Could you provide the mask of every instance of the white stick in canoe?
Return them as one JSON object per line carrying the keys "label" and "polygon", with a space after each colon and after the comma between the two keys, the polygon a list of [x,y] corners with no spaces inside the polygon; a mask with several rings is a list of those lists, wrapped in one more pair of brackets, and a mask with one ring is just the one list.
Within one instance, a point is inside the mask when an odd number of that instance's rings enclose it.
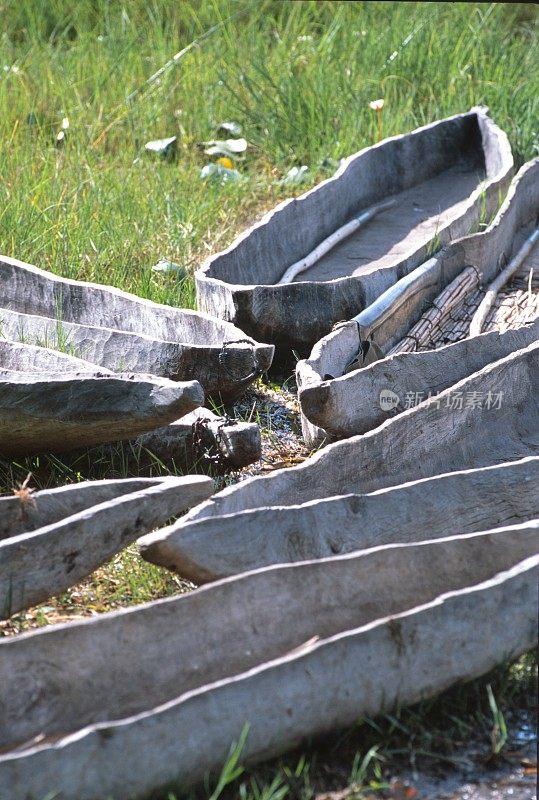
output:
{"label": "white stick in canoe", "polygon": [[297,275],[306,270],[312,266],[339,243],[353,233],[360,227],[380,213],[394,206],[396,201],[392,199],[371,208],[367,210],[337,230],[324,240],[310,253],[305,257],[291,265],[285,272],[279,282],[279,284],[286,284],[292,282]]}
{"label": "white stick in canoe", "polygon": [[515,256],[505,268],[489,286],[485,295],[473,317],[470,324],[470,336],[474,336],[479,335],[490,310],[494,304],[497,294],[501,289],[518,270],[539,239],[539,227],[537,227],[527,239],[521,248]]}

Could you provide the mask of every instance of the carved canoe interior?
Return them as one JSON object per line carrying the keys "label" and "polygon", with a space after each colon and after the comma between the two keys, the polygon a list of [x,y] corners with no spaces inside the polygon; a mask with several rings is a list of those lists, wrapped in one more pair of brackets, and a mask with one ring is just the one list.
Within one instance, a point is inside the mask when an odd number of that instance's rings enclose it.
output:
{"label": "carved canoe interior", "polygon": [[[504,190],[511,175],[513,162],[507,139],[480,108],[369,147],[346,160],[335,176],[299,198],[281,204],[222,253],[210,259],[196,274],[198,305],[206,311],[234,322],[250,334],[280,346],[304,351],[331,330],[333,323],[350,318],[425,259],[429,251],[469,232],[479,220],[481,210],[494,214],[499,191]],[[396,203],[344,240],[288,285],[277,285],[286,269],[309,253],[335,230],[366,209],[391,197]]]}
{"label": "carved canoe interior", "polygon": [[[0,702],[7,720],[0,759],[0,790],[10,785],[13,800],[36,800],[44,789],[66,796],[89,800],[99,792],[122,798],[139,797],[174,780],[189,784],[219,767],[246,722],[252,725],[243,755],[252,761],[281,752],[307,734],[320,733],[365,714],[430,695],[455,681],[482,673],[503,657],[516,654],[533,645],[536,633],[534,553],[538,521],[498,530],[415,544],[380,548],[340,558],[263,569],[172,599],[0,642]],[[159,641],[162,668],[156,673],[152,651]],[[22,687],[12,684],[22,669],[28,676]],[[178,730],[189,730],[189,737],[178,739]],[[47,668],[52,653],[58,670]],[[389,576],[402,575],[398,588]],[[477,618],[483,622],[474,636]],[[81,682],[92,691],[80,692]],[[316,614],[304,613],[314,604]],[[92,770],[82,768],[90,759]]]}
{"label": "carved canoe interior", "polygon": [[270,367],[274,347],[256,343],[233,325],[202,313],[157,304],[111,287],[65,279],[3,255],[0,259],[0,318],[3,335],[12,339],[64,350],[75,356],[112,370],[149,373],[178,380],[199,380],[207,394],[229,399],[237,396],[259,375]]}
{"label": "carved canoe interior", "polygon": [[[424,398],[450,386],[492,361],[538,339],[539,295],[534,277],[539,268],[539,246],[532,249],[513,279],[499,296],[486,321],[483,335],[469,337],[470,321],[490,282],[519,249],[539,219],[539,158],[524,166],[517,175],[498,214],[486,231],[458,240],[444,248],[438,255],[405,277],[357,316],[328,335],[315,345],[309,359],[299,362],[296,369],[304,437],[311,446],[367,431],[404,409],[404,398],[411,393]],[[380,391],[391,391],[401,401],[390,407],[381,406]],[[447,296],[451,286],[456,287],[446,315],[435,298]],[[418,321],[424,320],[422,341],[414,340],[413,331],[421,329]],[[376,361],[369,357],[372,345],[377,349]],[[463,279],[476,273],[477,279],[466,284]]]}
{"label": "carved canoe interior", "polygon": [[[213,492],[213,480],[200,476],[179,478],[167,478],[134,492],[131,481],[127,483],[122,493],[118,494],[119,485],[115,481],[108,499],[93,505],[92,501],[104,489],[75,493],[80,510],[76,512],[69,511],[59,520],[60,503],[54,504],[50,495],[46,496],[44,519],[53,520],[36,528],[41,498],[38,494],[35,499],[15,498],[19,504],[19,519],[14,522],[15,533],[9,532],[0,539],[0,618],[6,618],[20,610],[36,605],[74,585],[139,537],[208,497]],[[7,505],[9,515],[13,515],[13,499],[0,499],[0,514],[3,505]],[[27,529],[25,521],[30,515],[29,503],[36,507]]]}

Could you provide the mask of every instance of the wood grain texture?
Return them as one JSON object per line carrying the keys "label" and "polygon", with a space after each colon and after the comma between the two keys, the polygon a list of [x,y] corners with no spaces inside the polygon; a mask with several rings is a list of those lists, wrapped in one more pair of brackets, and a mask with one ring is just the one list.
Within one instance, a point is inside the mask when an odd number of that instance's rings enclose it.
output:
{"label": "wood grain texture", "polygon": [[137,438],[133,443],[137,456],[141,456],[140,448],[150,456],[149,460],[156,456],[162,463],[189,468],[198,467],[206,469],[210,467],[215,471],[241,468],[261,459],[261,434],[259,425],[255,423],[247,423],[219,416],[206,408],[199,408],[171,424],[152,431]]}
{"label": "wood grain texture", "polygon": [[[231,742],[237,740],[244,725],[250,723],[249,735],[241,757],[249,763],[279,754],[301,743],[307,737],[352,724],[361,716],[372,715],[429,697],[457,682],[486,672],[501,660],[518,655],[535,644],[537,633],[537,591],[536,570],[539,558],[533,556],[484,581],[446,592],[436,591],[433,599],[385,616],[356,615],[352,627],[312,640],[241,672],[207,683],[186,691],[178,680],[170,700],[131,716],[92,724],[60,739],[29,745],[0,757],[0,796],[7,793],[11,800],[41,800],[48,791],[61,800],[93,800],[110,795],[117,800],[133,800],[176,783],[184,787],[202,779],[206,772],[218,770],[226,760]],[[40,684],[52,671],[43,661],[40,671],[35,664],[32,680],[38,698]],[[125,671],[114,688],[122,692],[127,683]],[[154,666],[148,686],[155,687],[157,674]],[[294,640],[301,643],[305,632],[297,628]],[[333,613],[347,612],[345,607],[333,604]],[[13,644],[23,647],[30,637],[22,637]],[[316,630],[316,615],[307,627]],[[79,683],[76,698],[85,696]],[[336,584],[332,584],[327,598],[332,598]],[[1,642],[0,651],[4,651],[11,642]],[[307,619],[302,612],[293,621]],[[37,715],[39,733],[44,729]],[[262,630],[260,640],[269,641]],[[76,626],[65,627],[66,634]]]}
{"label": "wood grain texture", "polygon": [[235,398],[260,374],[270,367],[274,347],[247,340],[245,333],[233,325],[203,313],[157,304],[111,287],[65,279],[12,258],[0,256],[0,318],[4,335],[33,344],[45,344],[53,348],[69,349],[75,356],[112,370],[149,373],[178,380],[199,380],[207,395],[229,399]]}
{"label": "wood grain texture", "polygon": [[199,584],[275,564],[282,564],[334,556],[381,545],[412,542],[483,530],[501,525],[508,525],[539,517],[539,456],[505,464],[439,475],[362,495],[352,494],[283,507],[262,508],[198,520],[185,525],[180,521],[141,538],[139,544],[142,558],[166,567]]}
{"label": "wood grain texture", "polygon": [[59,521],[78,512],[128,493],[142,490],[162,484],[163,478],[134,478],[130,479],[111,479],[81,482],[32,493],[32,502],[22,505],[19,496],[0,497],[0,539],[31,531]]}
{"label": "wood grain texture", "polygon": [[[440,393],[435,404],[424,402],[388,420],[375,430],[329,445],[299,466],[276,471],[269,475],[251,478],[218,493],[210,500],[187,514],[184,519],[186,525],[192,521],[261,507],[298,505],[312,500],[350,493],[365,493],[446,472],[489,465],[536,455],[539,447],[539,342],[491,364]],[[491,397],[489,408],[485,401],[480,409],[466,402],[472,392],[480,392],[483,398]]]}
{"label": "wood grain texture", "polygon": [[213,490],[213,480],[202,475],[179,478],[168,478],[149,488],[116,497],[41,528],[2,539],[0,543],[0,617],[5,618],[20,610],[37,604],[75,584],[136,539],[209,496]]}
{"label": "wood grain texture", "polygon": [[[539,319],[531,325],[501,333],[496,331],[469,338],[431,351],[398,354],[378,361],[368,366],[333,380],[327,380],[300,388],[299,395],[302,412],[307,422],[325,431],[324,437],[328,442],[367,432],[380,425],[389,418],[403,412],[406,407],[406,398],[417,394],[420,400],[437,394],[485,367],[489,364],[539,340]],[[381,391],[393,391],[401,399],[393,409],[382,408],[380,401]],[[303,425],[304,437],[312,444],[308,426]]]}
{"label": "wood grain texture", "polygon": [[14,341],[0,340],[0,371],[9,370],[13,371],[37,373],[43,372],[47,373],[54,372],[106,372],[104,367],[99,368],[94,364],[68,354],[47,348]]}
{"label": "wood grain texture", "polygon": [[[358,315],[319,341],[314,347],[308,359],[298,362],[296,372],[302,409],[302,427],[307,443],[316,447],[326,438],[347,436],[367,430],[379,416],[367,396],[360,412],[355,402],[356,380],[362,381],[357,371],[343,378],[347,366],[354,358],[365,341],[373,341],[386,353],[405,335],[438,293],[468,265],[474,265],[481,274],[483,282],[489,282],[503,264],[511,258],[534,225],[539,208],[539,158],[523,166],[511,185],[508,194],[497,215],[486,231],[460,239],[447,246],[438,254],[395,284]],[[398,366],[405,372],[418,362],[415,356],[396,362],[385,361],[392,378]],[[440,358],[439,375],[431,377],[435,385],[444,385],[445,351]],[[336,407],[330,400],[326,414],[321,408],[334,392],[341,395]],[[341,429],[345,434],[332,431],[333,425],[338,429],[340,417],[344,421]],[[424,391],[420,385],[412,391]],[[347,411],[349,402],[355,409]],[[480,349],[485,345],[481,342],[476,345]],[[377,370],[382,371],[386,366],[380,365]],[[345,391],[350,386],[350,395]]]}
{"label": "wood grain texture", "polygon": [[0,454],[10,457],[33,454],[46,451],[61,452],[101,443],[128,439],[175,420],[204,403],[204,391],[197,381],[175,382],[154,376],[77,373],[26,373],[11,371],[0,372]]}
{"label": "wood grain texture", "polygon": [[[336,321],[350,319],[403,276],[423,262],[435,238],[443,244],[470,231],[478,219],[484,201],[487,214],[495,213],[499,190],[504,191],[512,175],[513,161],[507,138],[479,108],[371,146],[347,159],[335,175],[301,197],[284,202],[241,236],[226,250],[210,259],[195,275],[199,307],[221,318],[231,320],[249,334],[276,344],[280,360],[293,347],[304,357],[316,341],[329,332]],[[288,266],[300,260],[359,211],[395,196],[396,206],[368,224],[305,273],[305,280],[286,285],[276,285]]]}

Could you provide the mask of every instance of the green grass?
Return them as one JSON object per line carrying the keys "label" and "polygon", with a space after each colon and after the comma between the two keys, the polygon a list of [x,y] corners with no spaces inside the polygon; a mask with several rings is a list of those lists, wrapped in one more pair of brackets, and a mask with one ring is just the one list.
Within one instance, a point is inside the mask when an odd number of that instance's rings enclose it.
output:
{"label": "green grass", "polygon": [[[303,190],[334,171],[340,159],[378,139],[377,119],[368,102],[383,97],[382,135],[398,134],[478,104],[488,105],[495,121],[508,132],[517,165],[539,154],[537,35],[538,9],[527,4],[286,2],[271,0],[80,0],[0,1],[3,20],[0,59],[0,252],[68,277],[108,283],[163,303],[195,307],[192,271],[210,254],[226,246],[236,234],[280,199]],[[500,701],[514,699],[503,687],[518,682],[514,668],[503,668],[492,681],[493,695],[488,695],[484,681],[453,691],[438,701],[367,723],[346,739],[347,783],[381,782],[383,766],[393,759],[423,752],[451,753],[451,740],[498,731],[492,747],[499,747],[503,732]],[[130,548],[83,584],[51,602],[52,611],[36,609],[11,624],[21,630],[75,614],[94,613],[187,589],[173,577],[138,560]],[[133,474],[124,445],[118,445],[72,461],[48,455],[0,463],[0,491],[9,491],[33,471],[33,485],[48,486],[94,477]],[[315,749],[306,757],[271,765],[265,770],[242,774],[222,795],[251,800],[312,797],[318,760],[330,759]],[[214,138],[218,123],[231,120],[240,124],[249,146],[244,158],[235,161],[242,180],[221,186],[200,180],[200,170],[209,160],[198,143]],[[143,152],[146,141],[172,135],[179,137],[175,160],[161,160]],[[279,182],[292,166],[309,166],[307,183],[285,187]],[[150,270],[163,257],[187,267],[187,278]],[[65,117],[70,121],[63,148],[54,146]]]}
{"label": "green grass", "polygon": [[[369,100],[384,97],[383,135],[399,133],[481,103],[489,105],[494,119],[508,131],[518,163],[537,154],[538,81],[535,54],[537,13],[531,5],[509,5],[298,2],[171,2],[80,2],[23,0],[4,4],[0,76],[0,251],[68,276],[110,283],[162,302],[194,305],[192,281],[178,281],[173,274],[152,273],[150,267],[164,256],[192,269],[209,253],[222,247],[260,210],[294,190],[276,184],[292,165],[308,164],[312,181],[330,173],[340,158],[376,140],[376,115],[368,106]],[[196,144],[213,137],[216,124],[225,120],[237,120],[250,144],[245,160],[236,164],[245,180],[222,187],[203,183],[198,174],[208,159]],[[143,153],[144,142],[167,135],[180,137],[176,161],[161,161]],[[211,31],[148,86],[145,81],[178,52]],[[65,116],[70,122],[64,147],[56,150],[54,143]]]}

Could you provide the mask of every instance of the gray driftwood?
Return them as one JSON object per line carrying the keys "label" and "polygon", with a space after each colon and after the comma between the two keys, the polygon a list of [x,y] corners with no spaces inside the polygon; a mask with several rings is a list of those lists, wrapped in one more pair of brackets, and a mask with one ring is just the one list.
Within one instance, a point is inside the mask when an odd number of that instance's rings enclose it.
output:
{"label": "gray driftwood", "polygon": [[204,392],[197,381],[175,382],[154,376],[77,373],[25,373],[0,369],[0,454],[4,456],[23,455],[46,451],[62,452],[84,446],[130,438],[175,420],[204,403]]}
{"label": "gray driftwood", "polygon": [[[455,350],[438,349],[439,356],[428,353],[409,354],[404,357],[388,360],[366,375],[356,371],[346,374],[350,364],[362,366],[361,352],[369,345],[376,346],[381,358],[405,335],[436,296],[468,265],[473,265],[480,272],[483,283],[491,281],[501,267],[519,247],[534,226],[539,209],[539,158],[523,166],[511,185],[508,194],[495,219],[486,231],[457,240],[398,282],[353,319],[341,325],[315,345],[309,358],[298,363],[296,370],[302,414],[303,433],[309,446],[319,445],[324,438],[330,440],[363,432],[386,418],[381,412],[378,397],[374,408],[370,389],[363,396],[363,388],[373,375],[382,375],[388,369],[388,389],[398,371],[411,372],[410,379],[417,382],[410,389],[415,392],[433,391],[472,372],[466,372],[465,354],[474,352],[486,354],[486,347],[496,353],[496,336],[458,345]],[[401,374],[396,383],[406,385],[408,379],[406,374]],[[453,358],[460,363],[459,352],[464,356],[456,371]]]}
{"label": "gray driftwood", "polygon": [[[365,493],[440,473],[484,466],[536,455],[539,444],[539,342],[491,364],[441,393],[434,403],[424,402],[387,421],[373,431],[328,446],[300,465],[243,481],[218,493],[210,500],[186,514],[185,525],[197,519],[220,516],[254,508],[297,505],[312,500],[350,493]],[[472,392],[479,392],[484,400],[481,407],[466,404]]]}
{"label": "gray driftwood", "polygon": [[8,617],[19,610],[35,605],[75,584],[140,536],[209,496],[213,490],[213,480],[200,475],[181,478],[166,478],[155,486],[116,497],[40,528],[0,540],[0,617]]}
{"label": "gray driftwood", "polygon": [[171,569],[198,584],[266,566],[339,555],[371,547],[399,542],[414,542],[448,536],[455,532],[468,533],[539,517],[539,456],[506,464],[439,475],[364,495],[353,494],[284,507],[261,508],[196,521],[186,526],[176,523],[139,539],[141,555],[148,560]]}
{"label": "gray driftwood", "polygon": [[[485,109],[474,108],[470,112],[437,122],[401,136],[393,137],[349,157],[334,176],[300,197],[284,202],[241,236],[225,251],[213,257],[195,274],[199,307],[221,318],[231,320],[249,334],[276,344],[282,354],[294,348],[306,356],[314,343],[329,332],[336,321],[350,319],[404,275],[423,262],[434,242],[445,243],[472,230],[485,203],[487,214],[495,213],[499,192],[504,192],[512,173],[513,161],[506,135],[488,118]],[[366,208],[392,197],[396,206],[380,215],[325,255],[292,284],[277,285],[288,266],[302,259],[337,229]]]}
{"label": "gray driftwood", "polygon": [[[60,800],[90,800],[111,795],[117,800],[134,800],[176,782],[185,786],[220,768],[247,722],[251,728],[241,757],[251,762],[282,753],[312,735],[353,724],[359,718],[434,695],[456,682],[483,674],[499,662],[534,647],[537,633],[537,556],[516,563],[523,551],[531,552],[538,524],[514,536],[510,548],[506,531],[369,552],[344,559],[263,570],[209,587],[189,596],[35,634],[0,643],[1,691],[5,741],[14,748],[0,756],[0,794],[15,800],[41,800],[49,792]],[[285,573],[292,591],[283,596],[279,589]],[[26,681],[14,680],[24,672]]]}
{"label": "gray driftwood", "polygon": [[37,346],[14,341],[0,340],[0,370],[6,370],[35,373],[86,372],[99,372],[104,373],[109,371],[104,368],[70,355],[44,347]]}
{"label": "gray driftwood", "polygon": [[164,478],[133,478],[131,479],[114,479],[90,481],[39,491],[32,493],[32,501],[23,505],[17,495],[0,497],[0,539],[31,531],[58,522],[83,510],[126,494],[160,485]]}
{"label": "gray driftwood", "polygon": [[143,449],[151,459],[155,456],[160,462],[188,467],[206,468],[210,466],[216,469],[238,469],[259,460],[261,456],[261,436],[258,424],[239,421],[219,416],[206,408],[199,408],[171,424],[142,435],[133,443],[136,450]]}
{"label": "gray driftwood", "polygon": [[261,373],[270,367],[274,347],[248,340],[245,334],[232,324],[198,312],[157,304],[111,287],[65,279],[3,255],[0,259],[0,319],[4,335],[12,338],[63,349],[68,348],[76,356],[114,371],[127,371],[149,373],[178,380],[199,380],[207,395],[220,396],[227,400],[236,397]]}

